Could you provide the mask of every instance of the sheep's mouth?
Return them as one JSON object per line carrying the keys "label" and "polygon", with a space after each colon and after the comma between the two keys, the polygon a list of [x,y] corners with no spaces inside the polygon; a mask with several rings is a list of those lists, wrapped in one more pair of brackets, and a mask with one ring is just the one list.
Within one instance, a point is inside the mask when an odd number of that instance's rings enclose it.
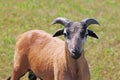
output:
{"label": "sheep's mouth", "polygon": [[73,59],[76,59],[80,58],[80,57],[82,53],[74,52],[73,52],[70,54]]}

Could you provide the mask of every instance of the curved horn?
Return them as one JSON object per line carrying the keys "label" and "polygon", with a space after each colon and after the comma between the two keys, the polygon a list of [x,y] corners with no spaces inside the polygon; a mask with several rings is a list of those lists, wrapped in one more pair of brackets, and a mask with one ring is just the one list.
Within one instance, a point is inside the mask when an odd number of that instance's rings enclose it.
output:
{"label": "curved horn", "polygon": [[60,24],[64,25],[64,26],[70,22],[71,21],[66,18],[60,17],[55,19],[54,19],[52,23],[53,24]]}
{"label": "curved horn", "polygon": [[92,24],[96,24],[100,25],[98,21],[94,19],[90,18],[85,18],[87,19],[84,19],[80,22],[83,22],[87,27]]}

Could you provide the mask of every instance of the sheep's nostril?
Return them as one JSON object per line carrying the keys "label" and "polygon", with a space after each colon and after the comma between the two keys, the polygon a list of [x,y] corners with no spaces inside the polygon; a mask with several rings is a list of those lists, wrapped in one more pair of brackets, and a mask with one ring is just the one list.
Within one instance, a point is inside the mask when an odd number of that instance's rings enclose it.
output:
{"label": "sheep's nostril", "polygon": [[72,50],[72,53],[77,54],[81,52],[77,50]]}
{"label": "sheep's nostril", "polygon": [[76,51],[74,50],[72,50],[72,53],[76,53]]}

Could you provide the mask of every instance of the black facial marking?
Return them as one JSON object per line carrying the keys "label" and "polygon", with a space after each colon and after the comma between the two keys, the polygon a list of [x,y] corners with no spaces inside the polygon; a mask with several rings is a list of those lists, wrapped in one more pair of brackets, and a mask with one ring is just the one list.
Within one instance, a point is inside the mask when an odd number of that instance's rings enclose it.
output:
{"label": "black facial marking", "polygon": [[80,33],[80,37],[83,38],[85,37],[86,30],[84,29],[82,29]]}

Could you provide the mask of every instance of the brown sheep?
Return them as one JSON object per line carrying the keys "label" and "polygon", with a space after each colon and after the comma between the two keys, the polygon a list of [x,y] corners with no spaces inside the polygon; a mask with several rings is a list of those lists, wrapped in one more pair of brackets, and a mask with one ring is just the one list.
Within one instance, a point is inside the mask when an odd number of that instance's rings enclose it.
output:
{"label": "brown sheep", "polygon": [[[64,25],[64,28],[57,31],[53,36],[41,30],[33,30],[26,32],[19,36],[19,38],[17,39],[15,51],[14,60],[14,65],[12,73],[10,78],[8,79],[13,80],[19,80],[28,70],[32,70],[35,75],[39,78],[41,78],[44,80],[90,80],[90,74],[87,62],[84,56],[84,43],[88,35],[95,38],[98,38],[96,34],[92,31],[86,28],[91,24],[100,24],[94,19],[88,18],[83,20],[80,22],[73,22],[65,18],[57,18],[53,21],[53,25],[54,24],[58,23]],[[56,38],[56,36],[64,35],[66,41],[65,42],[58,38]]]}

